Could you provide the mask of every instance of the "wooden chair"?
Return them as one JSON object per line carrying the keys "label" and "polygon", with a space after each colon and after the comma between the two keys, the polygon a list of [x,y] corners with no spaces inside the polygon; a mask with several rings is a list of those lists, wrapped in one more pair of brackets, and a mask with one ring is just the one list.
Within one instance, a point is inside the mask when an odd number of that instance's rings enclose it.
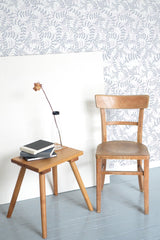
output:
{"label": "wooden chair", "polygon": [[[148,108],[149,97],[148,95],[126,96],[104,95],[96,95],[96,105],[100,110],[101,116],[102,138],[102,143],[97,146],[96,157],[96,164],[97,190],[96,194],[97,200],[97,212],[101,212],[101,190],[103,189],[105,174],[122,175],[138,175],[140,191],[144,192],[144,213],[147,214],[149,213],[149,153],[146,146],[142,142],[142,134],[143,122],[144,108]],[[107,125],[135,125],[138,127],[137,134],[137,142],[129,141],[107,141]],[[106,121],[106,109],[139,109],[139,118],[137,122],[127,121]],[[106,159],[124,159],[137,160],[137,171],[106,171]],[[144,169],[143,171],[142,164],[142,160],[144,160]]]}

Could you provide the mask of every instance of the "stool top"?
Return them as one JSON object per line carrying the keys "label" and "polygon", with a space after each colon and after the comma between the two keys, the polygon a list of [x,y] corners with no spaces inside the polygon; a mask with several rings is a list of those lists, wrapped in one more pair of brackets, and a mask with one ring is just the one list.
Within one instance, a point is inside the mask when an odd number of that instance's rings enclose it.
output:
{"label": "stool top", "polygon": [[27,161],[20,157],[16,157],[11,159],[12,162],[17,164],[21,166],[31,170],[39,173],[42,172],[46,171],[55,166],[67,161],[74,160],[78,160],[78,157],[82,155],[83,155],[83,151],[78,150],[71,148],[63,146],[62,149],[57,150],[55,151],[57,155],[56,157],[45,159],[29,161]]}

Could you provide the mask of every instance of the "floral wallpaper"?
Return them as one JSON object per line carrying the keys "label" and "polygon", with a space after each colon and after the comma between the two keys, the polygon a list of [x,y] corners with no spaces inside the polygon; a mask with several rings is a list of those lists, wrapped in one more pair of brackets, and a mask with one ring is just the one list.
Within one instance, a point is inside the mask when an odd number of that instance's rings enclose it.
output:
{"label": "floral wallpaper", "polygon": [[[104,74],[105,90],[106,94],[150,94],[150,103],[149,108],[145,111],[144,128],[143,142],[148,145],[151,157],[151,161],[160,162],[160,102],[159,98],[160,92],[160,1],[158,0],[61,0],[0,0],[0,56],[11,56],[35,54],[48,54],[93,51],[101,51],[103,55],[104,65]],[[118,135],[119,139],[124,131],[123,126],[118,129],[113,127],[111,131],[113,137]],[[128,117],[128,113],[110,113],[109,116]],[[134,135],[136,131],[127,129],[130,138],[136,139]],[[137,115],[133,110],[132,119]],[[111,165],[115,165],[114,160]]]}

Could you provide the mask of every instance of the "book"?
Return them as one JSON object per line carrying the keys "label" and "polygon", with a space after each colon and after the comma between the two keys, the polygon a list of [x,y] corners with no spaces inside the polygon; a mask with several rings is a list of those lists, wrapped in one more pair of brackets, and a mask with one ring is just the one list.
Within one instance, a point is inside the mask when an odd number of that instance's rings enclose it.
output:
{"label": "book", "polygon": [[35,155],[46,150],[54,147],[54,143],[53,142],[49,142],[44,140],[39,140],[34,142],[33,142],[29,144],[25,145],[21,147],[20,148],[21,151],[29,153]]}
{"label": "book", "polygon": [[30,155],[32,154],[28,155],[30,154],[24,152],[20,152],[20,156],[26,160],[29,161],[36,160],[45,159],[49,158],[56,157],[56,153],[55,152],[51,152],[53,153],[51,154],[46,155],[48,154],[45,155],[45,154],[41,156],[39,154],[39,157],[37,153],[37,155]]}
{"label": "book", "polygon": [[24,157],[28,157],[29,158],[30,157],[31,158],[35,157],[33,158],[42,157],[48,157],[46,156],[50,157],[54,151],[55,148],[53,147],[51,148],[36,154],[33,154],[22,151],[20,152],[20,156],[26,158]]}

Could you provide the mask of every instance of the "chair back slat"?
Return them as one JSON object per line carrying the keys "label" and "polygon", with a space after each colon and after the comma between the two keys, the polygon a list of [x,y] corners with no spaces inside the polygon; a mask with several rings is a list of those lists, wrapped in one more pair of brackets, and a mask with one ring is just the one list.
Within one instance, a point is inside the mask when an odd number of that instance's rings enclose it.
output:
{"label": "chair back slat", "polygon": [[124,121],[110,121],[106,122],[106,125],[138,125],[138,122]]}
{"label": "chair back slat", "polygon": [[98,108],[115,109],[135,109],[146,108],[148,107],[149,97],[148,95],[128,95],[119,96],[113,95],[96,95],[96,104]]}

